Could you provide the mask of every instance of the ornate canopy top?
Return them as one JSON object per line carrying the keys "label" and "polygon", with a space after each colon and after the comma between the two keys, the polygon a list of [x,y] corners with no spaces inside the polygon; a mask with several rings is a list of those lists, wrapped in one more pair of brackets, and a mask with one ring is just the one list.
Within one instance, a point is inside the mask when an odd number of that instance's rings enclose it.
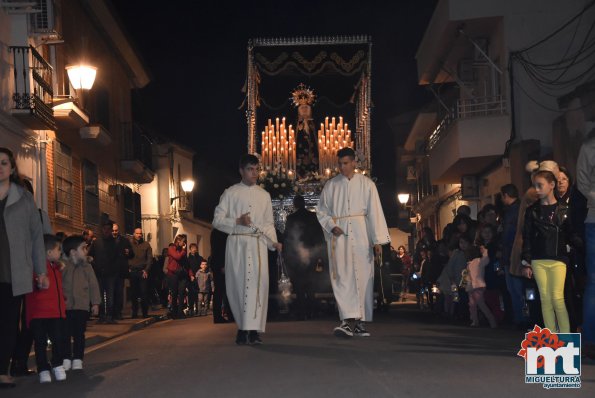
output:
{"label": "ornate canopy top", "polygon": [[372,44],[371,36],[367,35],[341,35],[337,36],[311,36],[288,37],[266,38],[255,38],[249,41],[249,46],[259,47],[280,46],[305,46],[312,45],[316,46],[325,45],[342,45],[365,44]]}
{"label": "ornate canopy top", "polygon": [[301,105],[309,105],[311,106],[314,102],[316,97],[313,90],[310,87],[306,86],[301,82],[296,89],[292,93],[292,98],[293,104],[296,108]]}

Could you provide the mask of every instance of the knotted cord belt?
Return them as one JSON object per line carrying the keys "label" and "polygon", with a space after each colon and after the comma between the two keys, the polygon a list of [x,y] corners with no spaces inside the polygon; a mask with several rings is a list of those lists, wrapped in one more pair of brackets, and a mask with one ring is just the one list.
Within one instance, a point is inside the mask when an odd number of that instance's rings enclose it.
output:
{"label": "knotted cord belt", "polygon": [[254,319],[256,319],[257,313],[258,308],[260,304],[260,291],[261,269],[261,263],[260,242],[260,238],[261,234],[247,233],[232,233],[231,236],[245,236],[252,237],[257,239],[258,261],[258,276],[257,287],[256,302],[254,314]]}
{"label": "knotted cord belt", "polygon": [[[336,245],[337,235],[330,233],[332,234],[331,245],[331,275],[332,279],[336,279],[336,270],[337,266],[336,261]],[[344,216],[332,217],[334,223],[336,224],[337,220],[349,218],[361,217],[365,217],[367,214],[357,214],[355,215],[348,215]],[[346,234],[343,235],[347,236]]]}

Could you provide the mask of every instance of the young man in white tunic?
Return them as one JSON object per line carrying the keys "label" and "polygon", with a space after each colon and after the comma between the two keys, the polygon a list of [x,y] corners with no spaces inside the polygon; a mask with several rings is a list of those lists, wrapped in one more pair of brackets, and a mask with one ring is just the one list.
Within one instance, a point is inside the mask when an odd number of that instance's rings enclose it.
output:
{"label": "young man in white tunic", "polygon": [[376,187],[373,181],[364,175],[355,173],[356,166],[355,153],[352,148],[343,148],[337,153],[340,174],[328,181],[323,188],[317,210],[318,219],[324,230],[328,248],[332,288],[338,307],[341,324],[333,330],[337,337],[371,336],[366,329],[364,322],[371,322],[373,313],[374,256],[380,255],[382,245],[391,241]]}
{"label": "young man in white tunic", "polygon": [[228,301],[238,328],[236,339],[237,345],[252,344],[263,344],[259,334],[265,331],[269,292],[268,257],[267,249],[281,251],[282,245],[277,242],[270,195],[256,183],[259,175],[259,159],[253,155],[244,155],[240,160],[239,171],[242,178],[241,182],[234,185],[225,190],[215,211],[213,223],[213,227],[229,235],[226,243],[225,277]]}

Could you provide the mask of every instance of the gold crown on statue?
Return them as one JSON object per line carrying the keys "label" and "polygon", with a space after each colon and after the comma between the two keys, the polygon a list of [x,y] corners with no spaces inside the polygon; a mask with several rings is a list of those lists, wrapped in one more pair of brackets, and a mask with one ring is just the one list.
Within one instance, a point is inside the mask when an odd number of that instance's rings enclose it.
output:
{"label": "gold crown on statue", "polygon": [[314,102],[316,97],[313,90],[302,83],[300,83],[296,89],[292,93],[292,98],[293,104],[297,107],[301,105],[312,105]]}

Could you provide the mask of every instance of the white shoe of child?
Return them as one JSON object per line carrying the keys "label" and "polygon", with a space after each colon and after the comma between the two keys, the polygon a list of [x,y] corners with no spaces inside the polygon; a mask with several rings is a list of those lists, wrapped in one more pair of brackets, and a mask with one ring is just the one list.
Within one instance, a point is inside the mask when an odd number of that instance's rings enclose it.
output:
{"label": "white shoe of child", "polygon": [[72,370],[82,370],[83,368],[83,361],[80,359],[74,359],[72,363]]}
{"label": "white shoe of child", "polygon": [[63,362],[63,366],[65,371],[67,371],[71,369],[72,365],[72,361],[69,359],[64,359]]}
{"label": "white shoe of child", "polygon": [[39,377],[40,383],[51,383],[52,380],[51,379],[50,371],[46,370],[39,373]]}
{"label": "white shoe of child", "polygon": [[63,366],[58,366],[53,368],[54,377],[56,380],[57,381],[62,381],[66,380],[66,372]]}

